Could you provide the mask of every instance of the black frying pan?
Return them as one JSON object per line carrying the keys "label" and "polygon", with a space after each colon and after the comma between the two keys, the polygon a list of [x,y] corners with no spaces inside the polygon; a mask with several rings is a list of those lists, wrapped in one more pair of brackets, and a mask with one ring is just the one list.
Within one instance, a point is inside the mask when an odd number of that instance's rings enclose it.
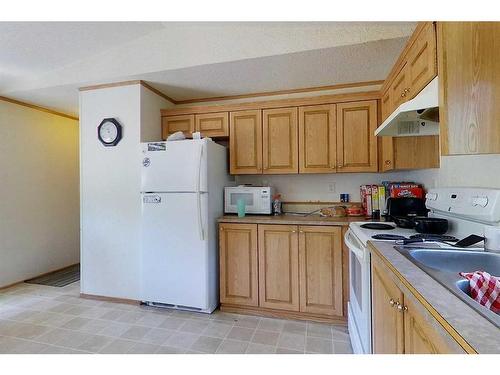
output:
{"label": "black frying pan", "polygon": [[447,232],[448,228],[448,220],[440,218],[418,217],[414,217],[413,221],[415,225],[414,228],[417,232],[421,233],[430,234],[443,234]]}

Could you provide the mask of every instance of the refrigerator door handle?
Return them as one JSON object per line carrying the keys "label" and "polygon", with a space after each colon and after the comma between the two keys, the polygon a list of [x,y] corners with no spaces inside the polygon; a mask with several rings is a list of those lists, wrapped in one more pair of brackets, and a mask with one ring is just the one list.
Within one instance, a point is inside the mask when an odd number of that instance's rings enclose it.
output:
{"label": "refrigerator door handle", "polygon": [[198,219],[198,225],[200,240],[204,242],[204,236],[203,219],[202,215],[201,198],[200,183],[201,185],[200,179],[201,181],[201,171],[203,151],[203,145],[201,145],[200,148],[199,158],[198,171],[196,191],[197,191],[197,197]]}

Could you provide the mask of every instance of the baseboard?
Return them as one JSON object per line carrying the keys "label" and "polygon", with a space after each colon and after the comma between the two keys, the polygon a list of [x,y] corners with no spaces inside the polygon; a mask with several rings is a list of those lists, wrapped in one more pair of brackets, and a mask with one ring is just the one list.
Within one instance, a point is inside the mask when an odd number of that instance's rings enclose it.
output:
{"label": "baseboard", "polygon": [[277,318],[310,321],[347,326],[347,319],[343,317],[319,315],[307,313],[297,312],[264,308],[256,307],[240,306],[224,304],[221,304],[220,309],[221,311],[234,313],[260,316]]}
{"label": "baseboard", "polygon": [[113,297],[104,296],[87,294],[83,293],[80,293],[80,298],[97,300],[101,301],[105,301],[109,302],[127,304],[136,305],[140,305],[141,301],[129,299]]}

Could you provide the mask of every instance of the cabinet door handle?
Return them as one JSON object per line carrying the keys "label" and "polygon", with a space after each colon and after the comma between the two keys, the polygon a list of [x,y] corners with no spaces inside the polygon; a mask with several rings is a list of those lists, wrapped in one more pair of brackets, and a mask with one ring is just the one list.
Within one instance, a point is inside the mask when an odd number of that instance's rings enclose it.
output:
{"label": "cabinet door handle", "polygon": [[406,93],[408,93],[410,90],[410,88],[405,88],[404,91]]}
{"label": "cabinet door handle", "polygon": [[408,311],[408,310],[407,306],[405,306],[401,304],[398,301],[396,305],[396,306],[399,311],[399,312],[403,312]]}
{"label": "cabinet door handle", "polygon": [[304,233],[304,231],[299,231],[299,233]]}
{"label": "cabinet door handle", "polygon": [[391,298],[389,301],[389,303],[393,308],[396,303],[397,302],[393,301],[395,300]]}
{"label": "cabinet door handle", "polygon": [[385,160],[385,164],[388,165],[392,164],[391,163],[391,160]]}
{"label": "cabinet door handle", "polygon": [[296,233],[296,230],[292,230],[291,233]]}

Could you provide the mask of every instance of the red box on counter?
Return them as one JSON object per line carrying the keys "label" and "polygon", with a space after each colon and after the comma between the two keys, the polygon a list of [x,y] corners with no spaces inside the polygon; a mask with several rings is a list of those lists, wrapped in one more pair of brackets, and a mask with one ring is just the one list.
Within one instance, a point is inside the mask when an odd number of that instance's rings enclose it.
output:
{"label": "red box on counter", "polygon": [[390,187],[389,196],[392,198],[412,197],[419,198],[423,198],[424,194],[424,190],[420,185],[416,184],[391,184]]}

